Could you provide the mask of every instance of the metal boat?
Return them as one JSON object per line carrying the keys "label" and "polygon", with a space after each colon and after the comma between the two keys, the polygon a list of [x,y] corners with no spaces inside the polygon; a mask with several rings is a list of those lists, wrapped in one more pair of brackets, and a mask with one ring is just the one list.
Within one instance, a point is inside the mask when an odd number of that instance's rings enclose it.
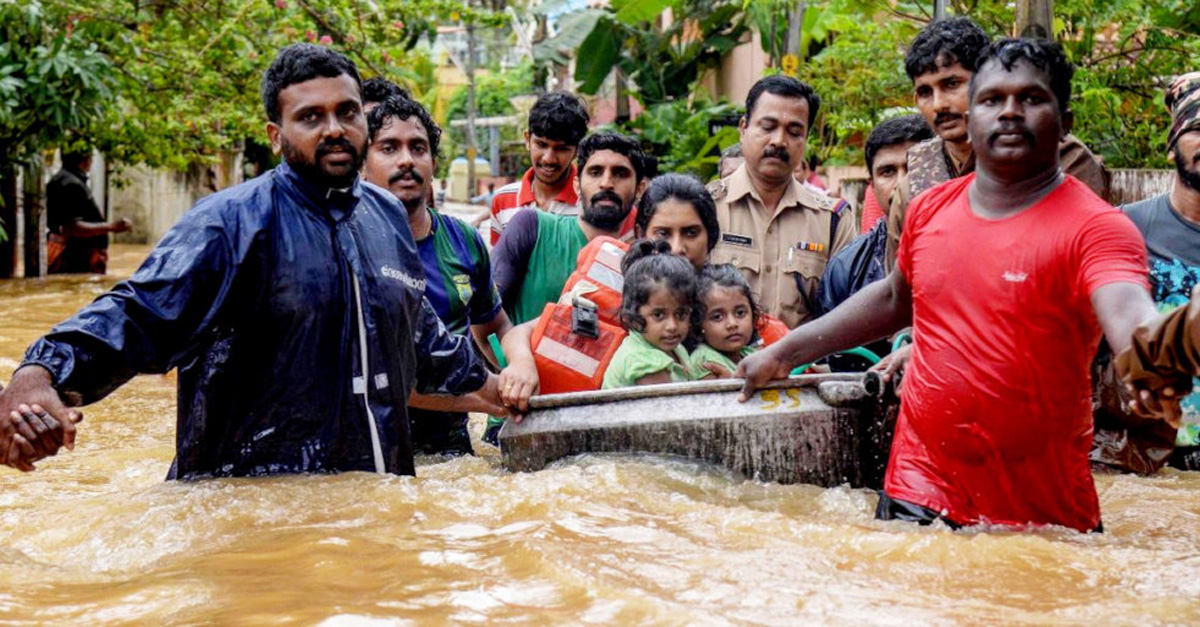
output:
{"label": "metal boat", "polygon": [[856,487],[881,487],[898,403],[891,387],[883,384],[875,372],[802,375],[772,382],[744,402],[737,401],[743,382],[737,379],[668,384],[532,397],[531,410],[520,424],[508,420],[499,435],[504,466],[515,471],[537,471],[558,460],[583,453],[651,453],[702,461],[722,466],[746,477],[769,482],[814,484],[827,487],[844,484]]}

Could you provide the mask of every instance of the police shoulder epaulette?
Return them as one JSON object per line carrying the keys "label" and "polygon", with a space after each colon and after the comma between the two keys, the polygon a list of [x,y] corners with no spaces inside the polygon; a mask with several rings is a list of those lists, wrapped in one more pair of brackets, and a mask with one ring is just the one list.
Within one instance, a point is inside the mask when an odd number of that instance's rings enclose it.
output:
{"label": "police shoulder epaulette", "polygon": [[718,202],[726,196],[728,191],[726,183],[724,179],[717,179],[712,181],[707,185],[707,189],[715,202]]}
{"label": "police shoulder epaulette", "polygon": [[824,194],[814,192],[801,185],[799,188],[799,200],[802,205],[816,209],[834,211],[838,200],[830,197]]}

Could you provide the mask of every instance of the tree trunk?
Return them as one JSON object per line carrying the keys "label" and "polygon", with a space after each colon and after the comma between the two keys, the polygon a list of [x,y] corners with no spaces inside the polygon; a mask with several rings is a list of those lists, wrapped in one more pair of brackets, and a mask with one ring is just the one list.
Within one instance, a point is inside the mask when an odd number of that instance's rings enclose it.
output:
{"label": "tree trunk", "polygon": [[[17,229],[17,206],[18,202],[16,169],[10,163],[0,163],[0,279],[13,277],[16,267],[16,245],[18,237]],[[0,149],[7,153],[7,148],[0,145]]]}
{"label": "tree trunk", "polygon": [[44,161],[40,154],[36,156],[25,166],[23,180],[24,232],[25,240],[24,255],[26,279],[46,276],[46,252],[44,194]]}
{"label": "tree trunk", "polygon": [[465,62],[468,85],[468,93],[467,151],[468,168],[467,172],[468,186],[467,201],[478,194],[476,182],[476,171],[477,141],[475,120],[476,116],[475,50],[475,28],[473,24],[467,24],[467,57]]}
{"label": "tree trunk", "polygon": [[1053,40],[1053,0],[1018,0],[1016,6],[1016,18],[1015,31],[1018,37]]}

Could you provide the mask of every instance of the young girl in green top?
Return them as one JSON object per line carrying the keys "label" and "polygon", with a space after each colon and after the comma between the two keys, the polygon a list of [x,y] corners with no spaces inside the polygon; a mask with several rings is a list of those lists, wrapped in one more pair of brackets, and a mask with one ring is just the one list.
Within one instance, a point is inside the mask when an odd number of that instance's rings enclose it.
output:
{"label": "young girl in green top", "polygon": [[672,253],[667,242],[640,240],[634,243],[622,262],[624,280],[623,299],[620,314],[622,325],[630,332],[616,352],[605,373],[602,387],[606,389],[622,387],[692,380],[688,364],[688,354],[682,343],[693,326],[695,310],[693,305],[696,276],[695,270],[687,260]]}
{"label": "young girl in green top", "polygon": [[741,359],[755,351],[758,341],[755,330],[761,311],[743,274],[731,264],[707,265],[700,273],[696,293],[701,322],[697,334],[700,342],[690,356],[690,368],[697,378],[713,377],[720,378],[732,378]]}

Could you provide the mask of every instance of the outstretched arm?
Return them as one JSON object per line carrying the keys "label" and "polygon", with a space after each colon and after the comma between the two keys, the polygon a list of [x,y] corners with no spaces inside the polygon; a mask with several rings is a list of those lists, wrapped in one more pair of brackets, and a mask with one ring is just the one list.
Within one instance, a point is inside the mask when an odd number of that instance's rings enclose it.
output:
{"label": "outstretched arm", "polygon": [[1092,302],[1109,342],[1117,356],[1114,363],[1130,397],[1130,409],[1139,415],[1163,419],[1177,427],[1180,415],[1179,399],[1190,390],[1192,376],[1200,373],[1200,303],[1194,290],[1192,302],[1158,319],[1149,297],[1140,286],[1130,290],[1129,284],[1115,284],[1098,289],[1093,295]]}
{"label": "outstretched arm", "polygon": [[912,290],[902,273],[894,271],[884,280],[868,285],[829,313],[793,330],[780,341],[765,349],[742,360],[735,376],[746,379],[740,400],[747,400],[756,389],[772,379],[786,378],[793,367],[838,351],[862,345],[893,333],[911,324],[912,316]]}
{"label": "outstretched arm", "polygon": [[[122,282],[38,340],[28,350],[9,387],[0,393],[0,462],[24,470],[33,470],[32,462],[55,453],[61,447],[73,448],[76,424],[82,415],[66,406],[88,404],[103,398],[136,374],[165,372],[188,357],[215,319],[234,281],[235,259],[244,254],[229,243],[220,213],[196,208],[168,233],[130,280]],[[22,421],[23,408],[37,405],[47,417],[38,422]]]}

